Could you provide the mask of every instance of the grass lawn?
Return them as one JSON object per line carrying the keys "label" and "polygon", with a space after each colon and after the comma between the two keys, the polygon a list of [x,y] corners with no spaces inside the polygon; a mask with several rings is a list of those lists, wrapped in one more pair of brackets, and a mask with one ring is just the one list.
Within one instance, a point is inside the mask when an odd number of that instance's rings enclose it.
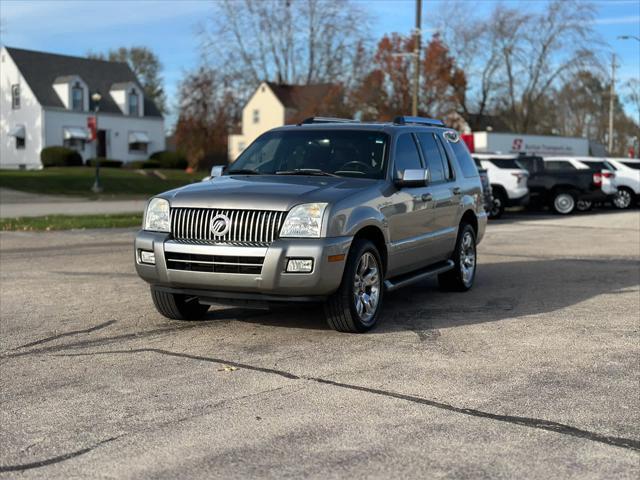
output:
{"label": "grass lawn", "polygon": [[135,170],[116,168],[100,168],[100,175],[104,193],[97,195],[90,192],[94,181],[95,168],[86,167],[55,167],[42,170],[21,171],[17,170],[0,170],[0,187],[29,192],[54,195],[69,195],[96,198],[133,198],[148,197],[158,193],[201,180],[208,173],[200,172],[189,174],[181,170],[158,170],[166,179],[154,176],[152,171],[145,171],[146,176]]}
{"label": "grass lawn", "polygon": [[108,215],[82,215],[78,216],[54,215],[35,217],[7,218],[0,219],[0,231],[44,231],[78,229],[105,228],[136,227],[141,226],[142,220],[142,214],[110,214]]}

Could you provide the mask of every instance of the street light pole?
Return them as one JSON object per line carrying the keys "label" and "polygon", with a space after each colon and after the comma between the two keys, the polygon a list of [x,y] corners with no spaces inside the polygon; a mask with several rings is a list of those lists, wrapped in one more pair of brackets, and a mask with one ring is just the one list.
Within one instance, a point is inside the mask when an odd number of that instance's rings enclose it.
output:
{"label": "street light pole", "polygon": [[420,76],[420,58],[421,36],[421,20],[422,0],[416,0],[416,22],[414,36],[414,79],[412,105],[412,116],[418,116],[418,99]]}
{"label": "street light pole", "polygon": [[614,119],[614,109],[615,87],[615,70],[616,66],[615,61],[615,54],[612,54],[611,75],[610,97],[609,108],[609,122],[608,149],[609,155],[612,155],[613,147],[613,141]]}
{"label": "street light pole", "polygon": [[624,35],[616,37],[619,39],[626,40],[633,39],[639,42],[640,42],[640,37],[633,35]]}
{"label": "street light pole", "polygon": [[101,193],[103,190],[100,180],[100,163],[98,153],[98,144],[99,140],[98,135],[98,120],[99,104],[101,99],[101,95],[98,91],[92,94],[91,98],[94,104],[94,113],[96,138],[95,139],[95,149],[96,153],[95,160],[95,178],[94,183],[91,190],[95,193]]}

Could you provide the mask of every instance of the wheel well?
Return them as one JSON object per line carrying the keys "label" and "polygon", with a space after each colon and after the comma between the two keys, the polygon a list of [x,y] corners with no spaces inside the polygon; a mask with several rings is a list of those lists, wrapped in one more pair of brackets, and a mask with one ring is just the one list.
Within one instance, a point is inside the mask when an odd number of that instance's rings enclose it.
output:
{"label": "wheel well", "polygon": [[463,215],[460,222],[461,226],[464,223],[471,225],[477,235],[478,229],[478,223],[476,215],[470,210],[467,210]]}
{"label": "wheel well", "polygon": [[496,193],[497,194],[501,195],[506,199],[508,199],[508,196],[506,190],[502,185],[498,184],[491,184],[492,191]]}
{"label": "wheel well", "polygon": [[358,231],[354,237],[354,238],[359,238],[366,239],[370,241],[375,245],[379,252],[381,256],[384,271],[386,272],[387,267],[388,255],[385,238],[383,233],[378,227],[372,226],[367,226]]}

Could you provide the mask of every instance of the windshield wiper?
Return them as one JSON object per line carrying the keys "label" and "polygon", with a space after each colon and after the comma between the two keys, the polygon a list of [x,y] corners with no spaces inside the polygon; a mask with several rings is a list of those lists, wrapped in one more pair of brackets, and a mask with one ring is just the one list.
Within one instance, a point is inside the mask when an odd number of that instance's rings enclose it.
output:
{"label": "windshield wiper", "polygon": [[228,174],[232,174],[251,175],[260,175],[261,173],[257,171],[249,169],[240,169],[236,170],[232,170],[228,172]]}
{"label": "windshield wiper", "polygon": [[319,176],[323,176],[338,177],[340,176],[327,172],[325,172],[319,169],[294,169],[296,170],[278,171],[274,173],[277,175],[302,175]]}

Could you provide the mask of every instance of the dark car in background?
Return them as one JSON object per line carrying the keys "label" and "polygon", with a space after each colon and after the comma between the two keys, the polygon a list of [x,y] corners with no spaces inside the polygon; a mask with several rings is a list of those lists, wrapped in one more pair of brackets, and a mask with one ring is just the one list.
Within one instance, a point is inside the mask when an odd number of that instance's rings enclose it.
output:
{"label": "dark car in background", "polygon": [[601,172],[588,169],[563,168],[560,162],[546,162],[542,157],[522,155],[517,160],[518,164],[529,172],[528,184],[530,195],[530,205],[534,207],[549,207],[558,214],[565,215],[572,213],[576,209],[586,209],[579,207],[593,204],[612,200],[614,196],[603,190],[603,177]]}

